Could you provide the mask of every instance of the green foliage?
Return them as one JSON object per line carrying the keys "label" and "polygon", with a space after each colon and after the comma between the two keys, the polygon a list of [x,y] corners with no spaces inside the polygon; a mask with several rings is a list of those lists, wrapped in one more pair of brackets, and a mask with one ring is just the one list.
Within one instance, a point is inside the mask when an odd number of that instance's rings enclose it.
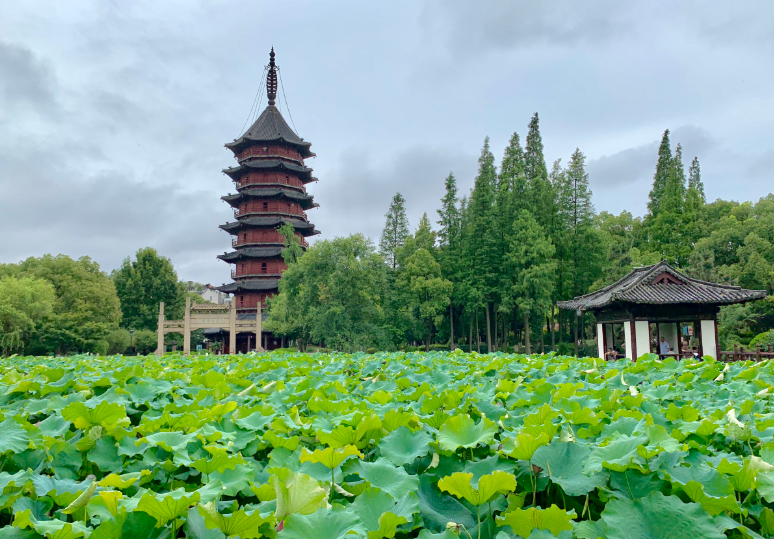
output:
{"label": "green foliage", "polygon": [[233,537],[467,537],[494,539],[506,537],[754,537],[770,535],[774,526],[774,446],[772,390],[774,364],[749,362],[720,365],[712,359],[675,361],[644,356],[636,362],[538,355],[441,353],[313,354],[285,351],[256,356],[12,357],[0,365],[0,537],[164,537],[185,536],[210,539]]}
{"label": "green foliage", "polygon": [[7,355],[19,351],[28,343],[31,336],[53,313],[54,305],[56,300],[53,286],[50,282],[32,277],[17,278],[13,276],[0,278],[0,356]]}
{"label": "green foliage", "polygon": [[[39,321],[31,338],[24,342],[26,353],[107,352],[108,342],[104,339],[108,333],[117,327],[121,319],[120,306],[112,280],[101,270],[98,264],[86,256],[76,260],[64,255],[46,255],[40,258],[29,258],[16,265],[7,265],[1,268],[4,275],[12,275],[18,278],[29,277],[49,282],[55,292],[55,300],[53,304],[53,313]],[[34,301],[30,308],[35,308]]]}
{"label": "green foliage", "polygon": [[112,277],[120,301],[124,327],[137,330],[141,329],[152,330],[157,327],[160,301],[165,303],[165,318],[170,319],[182,318],[186,294],[186,286],[178,282],[178,278],[171,261],[167,258],[159,255],[155,249],[147,247],[137,251],[134,260],[126,258],[118,269],[113,272]]}

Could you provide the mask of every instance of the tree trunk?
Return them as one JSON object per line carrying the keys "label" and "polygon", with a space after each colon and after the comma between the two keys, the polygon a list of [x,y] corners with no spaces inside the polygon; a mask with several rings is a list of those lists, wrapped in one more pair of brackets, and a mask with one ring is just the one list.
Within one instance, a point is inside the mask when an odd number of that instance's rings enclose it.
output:
{"label": "tree trunk", "polygon": [[518,323],[517,308],[518,307],[514,306],[513,315],[513,322],[514,344],[514,353],[518,351],[516,349],[518,341]]}
{"label": "tree trunk", "polygon": [[552,304],[551,311],[550,323],[551,339],[551,347],[552,351],[556,351],[555,327],[555,321],[554,317],[555,305]]}
{"label": "tree trunk", "polygon": [[449,306],[450,312],[450,351],[454,351],[455,349],[454,334],[454,325],[453,310],[453,306],[450,302],[450,308]]}
{"label": "tree trunk", "polygon": [[473,351],[472,345],[473,325],[473,320],[472,315],[469,319],[469,349],[468,351],[469,353]]}
{"label": "tree trunk", "polygon": [[542,325],[541,323],[540,332],[540,342],[541,354],[545,354],[544,336],[544,332],[542,330]]}
{"label": "tree trunk", "polygon": [[529,312],[525,309],[523,314],[525,327],[524,330],[525,352],[527,354],[531,354],[530,330],[529,317]]}
{"label": "tree trunk", "polygon": [[491,326],[490,317],[490,305],[488,302],[485,306],[486,314],[486,326],[487,348],[487,352],[490,353],[492,352]]}
{"label": "tree trunk", "polygon": [[497,310],[493,304],[493,316],[494,320],[493,321],[494,335],[493,339],[494,349],[496,352],[498,349],[498,321]]}
{"label": "tree trunk", "polygon": [[431,319],[428,319],[427,330],[428,331],[426,341],[425,347],[427,352],[431,351],[430,350],[430,343],[432,336],[432,323]]}
{"label": "tree trunk", "polygon": [[478,313],[478,309],[477,307],[475,312],[476,324],[476,333],[477,349],[477,353],[480,353],[480,333],[479,326]]}

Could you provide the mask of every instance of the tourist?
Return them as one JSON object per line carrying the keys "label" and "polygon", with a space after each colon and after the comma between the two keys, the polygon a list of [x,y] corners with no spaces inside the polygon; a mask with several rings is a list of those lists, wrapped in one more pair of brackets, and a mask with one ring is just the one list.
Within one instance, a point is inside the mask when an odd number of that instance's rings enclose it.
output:
{"label": "tourist", "polygon": [[660,339],[660,346],[659,351],[662,358],[667,354],[669,354],[670,350],[670,347],[668,342],[666,341],[664,336],[663,335]]}
{"label": "tourist", "polygon": [[614,348],[610,347],[605,355],[605,358],[607,361],[616,360],[618,359],[618,353]]}

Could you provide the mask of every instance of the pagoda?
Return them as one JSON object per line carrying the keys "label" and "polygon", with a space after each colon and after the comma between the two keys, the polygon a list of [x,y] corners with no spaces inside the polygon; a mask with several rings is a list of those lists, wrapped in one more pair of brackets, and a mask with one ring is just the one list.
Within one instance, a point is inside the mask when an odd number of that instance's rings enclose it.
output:
{"label": "pagoda", "polygon": [[277,293],[279,279],[287,267],[282,258],[283,238],[278,229],[285,224],[291,224],[304,250],[308,245],[305,238],[319,233],[309,221],[305,211],[318,206],[306,191],[306,184],[317,180],[312,174],[312,169],[305,166],[304,160],[316,155],[310,151],[311,144],[298,136],[288,125],[275,104],[278,86],[277,69],[274,51],[272,47],[266,82],[268,106],[243,135],[224,145],[233,152],[239,165],[223,170],[234,182],[237,192],[221,198],[234,208],[235,221],[219,226],[233,236],[232,243],[233,250],[217,257],[234,266],[230,274],[234,282],[222,286],[217,289],[232,294],[240,318],[256,311],[259,304],[265,309],[267,299]]}

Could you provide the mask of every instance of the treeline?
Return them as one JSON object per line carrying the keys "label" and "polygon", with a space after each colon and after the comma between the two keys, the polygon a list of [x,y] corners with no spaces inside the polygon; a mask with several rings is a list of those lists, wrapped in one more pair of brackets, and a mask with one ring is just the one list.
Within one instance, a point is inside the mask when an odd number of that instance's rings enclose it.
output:
{"label": "treeline", "polygon": [[[421,344],[426,348],[459,346],[480,351],[511,350],[515,344],[527,352],[551,350],[573,353],[576,314],[556,309],[556,302],[592,291],[616,280],[636,267],[666,260],[694,277],[772,291],[774,287],[774,194],[753,204],[719,200],[707,204],[698,159],[694,157],[686,173],[680,144],[672,149],[668,129],[662,137],[646,217],[594,211],[585,155],[577,148],[564,165],[560,159],[547,168],[537,114],[530,120],[524,146],[515,132],[498,166],[486,139],[472,191],[460,197],[455,176],[448,175],[435,229],[425,213],[412,234],[401,193],[394,195],[378,247],[361,235],[320,242],[303,253],[289,230],[285,233],[289,268],[280,281],[280,295],[270,302],[269,328],[306,344],[320,344],[344,350],[385,349]],[[719,333],[724,347],[774,341],[774,300],[723,308]],[[593,316],[586,314],[580,321],[581,353],[596,352]]]}
{"label": "treeline", "polygon": [[[182,318],[187,292],[187,285],[180,282],[170,260],[161,256],[152,248],[139,249],[133,259],[127,258],[120,267],[109,275],[87,256],[75,260],[65,255],[32,257],[17,264],[0,264],[0,356],[18,353],[30,355],[59,355],[88,352],[102,354],[122,353],[131,347],[139,353],[149,354],[157,348],[157,326],[159,302],[164,301],[168,318]],[[182,341],[182,337],[170,334],[170,341]],[[196,302],[203,303],[203,299],[196,294]],[[202,336],[194,334],[194,344]]]}

